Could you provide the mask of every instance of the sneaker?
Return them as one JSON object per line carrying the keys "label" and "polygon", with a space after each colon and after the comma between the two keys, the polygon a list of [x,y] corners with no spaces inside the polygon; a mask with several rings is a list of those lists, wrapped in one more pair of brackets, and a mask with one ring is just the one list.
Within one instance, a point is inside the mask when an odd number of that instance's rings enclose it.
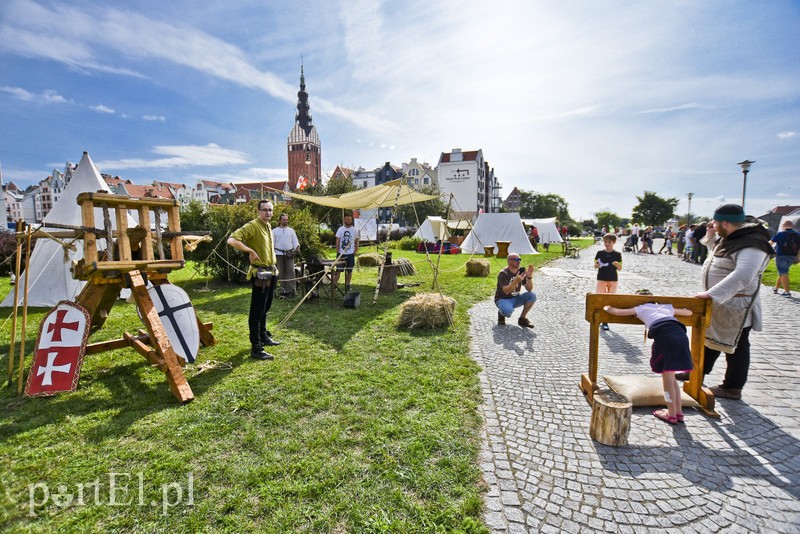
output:
{"label": "sneaker", "polygon": [[505,325],[506,323],[506,319],[504,315],[501,314],[503,313],[498,312],[498,324],[501,325]]}
{"label": "sneaker", "polygon": [[781,295],[784,297],[791,298],[791,296],[792,296],[790,292],[785,292]]}
{"label": "sneaker", "polygon": [[533,328],[534,326],[532,322],[529,319],[521,317],[518,321],[518,325],[524,327],[529,328]]}
{"label": "sneaker", "polygon": [[606,323],[602,323],[601,326],[602,330],[607,331],[609,331],[609,325]]}
{"label": "sneaker", "polygon": [[735,400],[741,400],[742,396],[742,389],[724,387],[721,385],[717,386],[711,387],[709,389],[716,398],[723,398]]}
{"label": "sneaker", "polygon": [[774,294],[777,294],[778,293],[778,289],[777,287],[773,287],[772,290]]}

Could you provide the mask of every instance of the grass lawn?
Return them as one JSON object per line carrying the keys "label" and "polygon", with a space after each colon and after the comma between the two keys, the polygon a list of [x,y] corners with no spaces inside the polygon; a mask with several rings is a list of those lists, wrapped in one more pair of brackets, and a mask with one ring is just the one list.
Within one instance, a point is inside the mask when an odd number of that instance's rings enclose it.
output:
{"label": "grass lawn", "polygon": [[[777,279],[778,278],[777,271],[774,260],[771,260],[762,277],[762,283],[770,287],[774,287]],[[789,272],[789,281],[791,290],[800,292],[800,263],[796,263],[791,266]]]}
{"label": "grass lawn", "polygon": [[[166,531],[353,532],[482,532],[482,485],[478,461],[481,422],[478,368],[469,355],[468,308],[493,294],[496,274],[506,261],[493,259],[489,278],[466,278],[463,255],[442,256],[439,279],[444,293],[458,300],[453,328],[434,331],[409,331],[396,328],[399,306],[415,292],[431,290],[432,270],[420,254],[393,250],[394,258],[406,257],[415,262],[419,275],[399,279],[404,283],[420,283],[372,301],[377,269],[362,269],[354,274],[354,286],[362,292],[361,307],[348,310],[321,298],[302,305],[283,328],[272,332],[283,344],[273,349],[274,362],[250,360],[247,327],[249,288],[210,281],[196,275],[190,266],[171,275],[171,280],[188,291],[201,320],[214,322],[215,346],[202,349],[197,364],[185,369],[196,400],[182,407],[170,393],[164,376],[130,348],[86,357],[77,391],[48,398],[17,399],[16,388],[5,385],[10,334],[10,309],[3,309],[0,336],[0,368],[3,373],[0,404],[0,530],[6,532]],[[89,341],[118,338],[142,327],[131,304],[117,303],[104,326]],[[29,313],[26,366],[30,365],[39,323],[45,310]],[[284,318],[295,302],[276,300],[269,316],[272,325]],[[539,265],[561,254],[552,252],[523,259]],[[0,295],[8,291],[8,278],[0,281]]]}

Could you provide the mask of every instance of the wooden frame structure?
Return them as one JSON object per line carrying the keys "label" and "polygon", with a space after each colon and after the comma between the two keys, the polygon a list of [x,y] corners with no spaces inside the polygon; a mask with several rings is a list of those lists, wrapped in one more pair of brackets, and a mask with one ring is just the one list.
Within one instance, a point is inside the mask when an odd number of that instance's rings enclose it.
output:
{"label": "wooden frame structure", "polygon": [[598,382],[598,365],[599,331],[601,323],[643,324],[636,316],[618,316],[607,313],[602,308],[607,305],[619,308],[629,308],[648,303],[670,304],[676,308],[685,308],[692,311],[692,316],[677,316],[676,319],[691,329],[690,343],[693,366],[689,381],[685,382],[683,388],[685,392],[697,401],[701,410],[708,415],[715,418],[720,416],[714,411],[715,403],[713,393],[707,388],[703,388],[704,368],[704,342],[706,329],[710,323],[711,313],[711,300],[691,297],[675,297],[663,296],[589,293],[586,297],[585,318],[590,324],[589,371],[581,376],[580,387],[587,396],[587,400],[591,403],[595,392],[599,389]]}
{"label": "wooden frame structure", "polygon": [[[169,284],[168,273],[184,266],[182,237],[196,232],[181,232],[178,203],[174,200],[158,198],[136,198],[100,192],[79,194],[77,200],[82,216],[82,227],[52,224],[47,226],[66,230],[33,233],[33,237],[79,238],[83,240],[84,258],[72,265],[72,277],[88,282],[75,300],[90,313],[92,333],[102,326],[123,288],[130,288],[146,330],[140,330],[135,336],[126,332],[123,338],[87,345],[86,350],[87,355],[130,346],[165,373],[171,391],[181,403],[191,402],[194,396],[183,372],[184,361],[177,355],[168,338],[163,324],[147,290],[147,280],[155,285]],[[214,345],[215,339],[211,332],[214,324],[198,321],[201,343],[205,346]],[[140,224],[132,229],[128,223],[128,210],[134,210],[138,213]],[[96,207],[103,211],[103,228],[96,228],[95,213]],[[166,231],[162,230],[161,214],[167,214]],[[98,250],[98,239],[105,239],[106,250]],[[155,229],[150,228],[151,211],[155,220]],[[169,258],[165,252],[165,241],[169,248]],[[112,227],[112,216],[116,229]]]}

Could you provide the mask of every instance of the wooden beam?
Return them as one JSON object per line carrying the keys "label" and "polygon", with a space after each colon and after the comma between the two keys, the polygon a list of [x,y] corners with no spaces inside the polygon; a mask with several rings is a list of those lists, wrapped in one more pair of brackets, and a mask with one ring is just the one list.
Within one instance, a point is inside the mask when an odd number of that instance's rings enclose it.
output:
{"label": "wooden beam", "polygon": [[183,373],[178,357],[171,344],[155,307],[150,297],[141,273],[137,271],[132,271],[128,274],[130,281],[130,287],[140,313],[142,320],[145,325],[156,352],[165,362],[165,367],[164,371],[171,390],[181,403],[188,403],[194,399],[193,393]]}

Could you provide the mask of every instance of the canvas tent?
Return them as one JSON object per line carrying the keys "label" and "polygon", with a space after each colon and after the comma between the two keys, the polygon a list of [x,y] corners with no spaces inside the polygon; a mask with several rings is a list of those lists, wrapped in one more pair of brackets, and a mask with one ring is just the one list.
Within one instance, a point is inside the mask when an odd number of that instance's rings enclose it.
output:
{"label": "canvas tent", "polygon": [[525,219],[521,220],[527,227],[536,226],[539,233],[539,242],[543,244],[546,243],[562,243],[563,240],[555,224],[556,218]]}
{"label": "canvas tent", "polygon": [[335,208],[348,209],[371,209],[392,207],[411,203],[437,199],[438,195],[428,195],[417,192],[410,188],[404,180],[398,179],[378,185],[338,195],[324,196],[315,196],[280,191],[283,195],[317,204]]}
{"label": "canvas tent", "polygon": [[[74,250],[68,250],[53,239],[39,238],[32,253],[27,271],[23,272],[17,282],[20,286],[18,304],[23,303],[23,290],[27,275],[30,276],[28,287],[28,305],[34,307],[52,307],[62,300],[73,300],[83,288],[86,282],[73,279],[70,268],[72,262],[83,258],[83,241],[79,239],[74,241]],[[43,220],[42,229],[48,230],[47,224],[52,223],[82,226],[81,210],[76,201],[78,195],[83,192],[111,192],[86,151],[77,168],[58,201]],[[1,301],[0,306],[9,307],[14,305],[14,289]],[[101,208],[95,208],[95,220],[102,224],[103,217]],[[98,249],[105,249],[105,239],[98,239]],[[129,216],[129,227],[136,226]],[[116,226],[112,216],[112,226]],[[66,243],[69,239],[61,241]]]}
{"label": "canvas tent", "polygon": [[438,240],[444,242],[450,237],[447,222],[444,218],[435,216],[428,216],[414,235],[413,237],[429,243],[436,243]]}
{"label": "canvas tent", "polygon": [[537,254],[530,243],[518,213],[480,213],[471,231],[467,236],[461,246],[462,253],[484,253],[484,246],[496,246],[496,241],[510,241],[509,252],[521,254]]}

